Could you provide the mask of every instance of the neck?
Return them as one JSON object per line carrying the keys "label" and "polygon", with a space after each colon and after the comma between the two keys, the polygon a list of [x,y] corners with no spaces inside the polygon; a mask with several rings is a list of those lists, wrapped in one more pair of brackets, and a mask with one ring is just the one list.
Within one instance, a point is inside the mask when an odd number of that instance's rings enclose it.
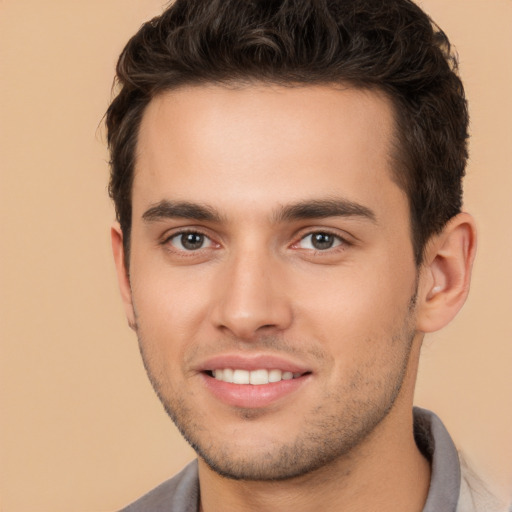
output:
{"label": "neck", "polygon": [[[392,411],[366,442],[353,453],[329,465],[309,474],[283,481],[237,481],[224,478],[212,471],[203,461],[199,460],[199,471],[202,512],[250,512],[254,511],[263,512],[278,510],[285,512],[339,511],[354,512],[373,510],[381,512],[421,512],[427,497],[430,480],[430,465],[417,449],[414,439],[411,408],[409,415],[399,415]],[[383,436],[386,431],[394,434]]]}

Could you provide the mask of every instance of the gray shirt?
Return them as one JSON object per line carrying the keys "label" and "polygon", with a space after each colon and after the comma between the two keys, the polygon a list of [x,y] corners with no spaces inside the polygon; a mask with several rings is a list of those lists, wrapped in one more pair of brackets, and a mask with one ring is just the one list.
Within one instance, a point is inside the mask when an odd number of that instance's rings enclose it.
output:
{"label": "gray shirt", "polygon": [[[439,418],[432,412],[414,407],[414,433],[416,442],[420,450],[431,463],[431,479],[429,491],[423,512],[505,512],[505,508],[498,503],[481,482],[459,458],[458,453],[449,434]],[[120,512],[199,512],[199,486],[197,461],[193,461],[173,478],[163,483]]]}

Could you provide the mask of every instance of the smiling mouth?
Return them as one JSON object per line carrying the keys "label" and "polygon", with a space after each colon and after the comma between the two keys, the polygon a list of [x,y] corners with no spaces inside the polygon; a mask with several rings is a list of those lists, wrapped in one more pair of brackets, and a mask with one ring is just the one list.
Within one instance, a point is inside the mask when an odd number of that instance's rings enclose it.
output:
{"label": "smiling mouth", "polygon": [[285,380],[289,380],[296,379],[311,372],[301,373],[293,373],[289,371],[283,371],[279,369],[264,369],[248,370],[240,369],[224,368],[207,371],[206,374],[217,380],[229,383],[247,385],[262,385],[279,382]]}

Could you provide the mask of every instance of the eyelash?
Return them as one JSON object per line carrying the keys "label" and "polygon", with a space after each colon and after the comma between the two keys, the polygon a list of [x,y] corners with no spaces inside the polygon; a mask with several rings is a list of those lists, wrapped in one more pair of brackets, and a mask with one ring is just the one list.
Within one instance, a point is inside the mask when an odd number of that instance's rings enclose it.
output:
{"label": "eyelash", "polygon": [[[209,240],[210,244],[215,244],[215,243],[210,236],[198,229],[185,229],[173,233],[162,241],[162,245],[167,246],[172,245],[172,240],[181,238],[185,235],[198,235],[202,237],[207,240]],[[181,249],[173,247],[174,250],[183,253],[188,253],[192,254],[198,252],[205,247],[201,247],[196,250],[191,250]]]}
{"label": "eyelash", "polygon": [[[212,245],[220,246],[209,235],[199,229],[184,229],[173,233],[169,236],[165,237],[161,243],[163,246],[167,246],[169,251],[177,252],[183,255],[191,255],[196,254],[202,250],[211,248]],[[315,235],[322,235],[334,238],[334,246],[321,249],[312,247],[305,250],[311,251],[315,254],[328,254],[345,249],[353,244],[343,237],[327,229],[317,229],[304,232],[297,241],[293,243],[290,247],[296,249],[301,249],[298,245],[306,239]],[[198,235],[209,241],[208,247],[200,247],[196,249],[181,249],[173,246],[172,241],[186,235]]]}
{"label": "eyelash", "polygon": [[306,239],[315,235],[320,235],[332,237],[334,239],[333,243],[336,245],[322,249],[312,247],[305,250],[311,251],[315,254],[331,254],[337,251],[343,250],[352,245],[347,239],[337,233],[331,231],[327,229],[313,229],[315,230],[310,230],[301,235],[298,241],[293,243],[292,247],[300,249],[300,247],[296,247]]}

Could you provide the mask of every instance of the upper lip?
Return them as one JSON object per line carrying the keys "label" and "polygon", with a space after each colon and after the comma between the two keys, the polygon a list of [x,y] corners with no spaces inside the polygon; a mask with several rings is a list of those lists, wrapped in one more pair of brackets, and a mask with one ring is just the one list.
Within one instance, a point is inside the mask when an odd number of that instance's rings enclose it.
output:
{"label": "upper lip", "polygon": [[306,373],[312,371],[304,365],[276,355],[268,354],[220,354],[222,355],[213,356],[207,359],[198,366],[198,371],[202,372],[228,368],[235,369],[240,369],[250,371],[261,369],[277,369],[294,373]]}

